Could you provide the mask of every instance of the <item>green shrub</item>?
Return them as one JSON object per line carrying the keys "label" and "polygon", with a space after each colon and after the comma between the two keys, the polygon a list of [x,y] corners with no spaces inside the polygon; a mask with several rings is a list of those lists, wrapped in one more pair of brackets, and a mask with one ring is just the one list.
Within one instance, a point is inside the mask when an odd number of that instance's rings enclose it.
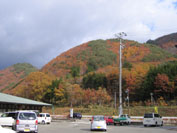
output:
{"label": "green shrub", "polygon": [[88,64],[87,64],[89,69],[93,71],[93,70],[97,70],[99,67],[103,67],[108,65],[112,65],[114,61],[115,62],[116,61],[116,57],[117,55],[111,51],[107,49],[111,47],[108,44],[107,46],[107,42],[103,40],[96,40],[98,41],[93,41],[89,42],[88,46],[91,47],[92,52],[89,58],[88,59]]}
{"label": "green shrub", "polygon": [[151,52],[149,52],[151,53],[147,55],[141,60],[144,62],[151,62],[162,61],[167,58],[174,57],[173,55],[159,47],[155,45],[149,44],[145,44],[145,46],[149,48]]}
{"label": "green shrub", "polygon": [[15,73],[17,73],[24,72],[24,76],[28,75],[29,73],[37,71],[37,69],[30,64],[26,63],[18,63],[13,65],[14,69],[13,71],[15,75]]}
{"label": "green shrub", "polygon": [[123,64],[123,68],[128,68],[126,69],[131,70],[132,66],[133,67],[131,63],[126,60],[124,60]]}

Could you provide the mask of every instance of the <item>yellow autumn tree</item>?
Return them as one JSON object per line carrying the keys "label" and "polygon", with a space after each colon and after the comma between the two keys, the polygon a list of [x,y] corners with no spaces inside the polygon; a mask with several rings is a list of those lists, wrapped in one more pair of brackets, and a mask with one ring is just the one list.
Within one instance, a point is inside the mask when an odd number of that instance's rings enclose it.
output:
{"label": "yellow autumn tree", "polygon": [[47,91],[48,87],[51,83],[52,82],[52,78],[42,72],[33,72],[31,73],[30,73],[28,77],[26,77],[24,81],[20,85],[15,88],[14,92],[16,95],[31,99],[39,101],[42,100],[42,99]]}

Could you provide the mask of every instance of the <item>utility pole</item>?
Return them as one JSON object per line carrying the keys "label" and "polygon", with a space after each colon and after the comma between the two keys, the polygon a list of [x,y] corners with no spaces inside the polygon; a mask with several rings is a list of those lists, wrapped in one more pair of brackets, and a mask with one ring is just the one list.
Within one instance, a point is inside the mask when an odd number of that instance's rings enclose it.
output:
{"label": "utility pole", "polygon": [[122,99],[122,50],[124,46],[122,43],[122,40],[123,36],[127,36],[127,34],[123,32],[117,34],[115,34],[115,37],[120,40],[119,55],[119,116],[123,114]]}

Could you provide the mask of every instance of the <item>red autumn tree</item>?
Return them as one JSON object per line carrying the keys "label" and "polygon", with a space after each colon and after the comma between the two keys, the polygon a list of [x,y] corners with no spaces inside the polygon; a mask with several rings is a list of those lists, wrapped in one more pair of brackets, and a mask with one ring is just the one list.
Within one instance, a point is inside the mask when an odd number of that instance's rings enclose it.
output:
{"label": "red autumn tree", "polygon": [[164,96],[165,99],[169,98],[172,93],[173,93],[174,89],[171,85],[171,84],[167,75],[165,74],[158,74],[155,79],[154,84],[156,88],[154,91],[157,95],[162,96]]}

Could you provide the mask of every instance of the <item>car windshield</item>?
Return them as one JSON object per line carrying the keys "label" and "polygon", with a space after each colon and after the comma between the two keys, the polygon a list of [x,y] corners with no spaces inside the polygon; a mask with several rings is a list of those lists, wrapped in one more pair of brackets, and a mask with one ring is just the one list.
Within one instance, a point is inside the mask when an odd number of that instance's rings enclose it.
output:
{"label": "car windshield", "polygon": [[25,113],[20,113],[19,118],[19,119],[24,120],[35,120],[36,119],[36,115],[33,113],[29,113],[23,112]]}
{"label": "car windshield", "polygon": [[126,115],[122,115],[119,117],[126,117]]}
{"label": "car windshield", "polygon": [[146,114],[145,113],[144,118],[153,118],[153,114]]}
{"label": "car windshield", "polygon": [[2,117],[8,117],[8,115],[9,114],[5,113],[0,116]]}
{"label": "car windshield", "polygon": [[7,117],[14,117],[16,113],[9,113]]}
{"label": "car windshield", "polygon": [[104,120],[104,116],[94,116],[93,119],[95,121],[103,121]]}

